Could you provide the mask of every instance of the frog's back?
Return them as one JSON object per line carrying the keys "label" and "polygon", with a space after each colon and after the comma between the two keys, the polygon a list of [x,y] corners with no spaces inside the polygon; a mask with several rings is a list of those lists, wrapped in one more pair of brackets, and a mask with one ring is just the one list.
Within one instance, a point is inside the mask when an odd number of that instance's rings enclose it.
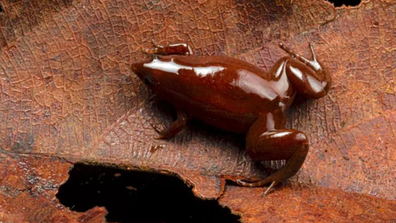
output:
{"label": "frog's back", "polygon": [[216,56],[198,58],[194,58],[182,56],[162,56],[154,59],[150,62],[143,64],[144,69],[151,69],[151,78],[156,80],[157,85],[151,86],[152,90],[176,106],[177,109],[181,109],[202,120],[209,124],[228,130],[236,132],[246,132],[248,128],[257,118],[260,113],[271,110],[279,104],[279,96],[273,89],[270,82],[266,78],[265,73],[260,69],[244,61],[233,58]]}

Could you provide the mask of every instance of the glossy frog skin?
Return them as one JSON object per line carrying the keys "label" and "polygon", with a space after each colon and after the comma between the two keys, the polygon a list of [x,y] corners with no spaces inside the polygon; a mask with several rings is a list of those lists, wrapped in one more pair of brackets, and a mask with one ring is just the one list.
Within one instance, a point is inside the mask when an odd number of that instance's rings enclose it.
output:
{"label": "glossy frog skin", "polygon": [[278,45],[290,55],[279,59],[268,73],[253,65],[238,59],[220,56],[210,56],[198,58],[192,55],[192,49],[186,44],[172,44],[164,47],[155,43],[155,48],[144,50],[145,53],[153,54],[153,58],[146,62],[132,64],[132,71],[154,92],[173,104],[177,110],[178,117],[174,123],[163,131],[156,129],[161,138],[170,138],[174,136],[184,128],[189,118],[194,117],[218,128],[233,132],[246,134],[246,149],[251,158],[256,161],[275,160],[286,159],[286,165],[266,178],[256,182],[236,181],[239,185],[251,187],[261,186],[272,183],[263,195],[266,195],[272,187],[294,175],[303,164],[309,148],[308,140],[305,134],[297,130],[284,128],[285,124],[285,112],[292,102],[297,93],[313,98],[321,98],[327,94],[331,85],[331,77],[317,59],[312,44],[311,48],[313,59],[309,60],[301,56],[282,44]]}

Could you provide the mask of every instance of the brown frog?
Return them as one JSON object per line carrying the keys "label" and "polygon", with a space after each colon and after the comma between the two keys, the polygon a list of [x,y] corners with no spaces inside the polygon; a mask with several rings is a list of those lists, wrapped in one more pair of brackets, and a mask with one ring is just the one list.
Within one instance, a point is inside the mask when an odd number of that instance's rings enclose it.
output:
{"label": "brown frog", "polygon": [[313,60],[306,59],[281,43],[278,45],[290,55],[279,59],[268,73],[254,65],[238,59],[222,56],[207,56],[198,58],[194,56],[190,46],[184,43],[162,46],[154,43],[155,47],[143,51],[154,56],[149,61],[132,64],[132,71],[154,92],[174,105],[177,111],[177,120],[167,128],[161,131],[156,128],[161,138],[170,138],[174,136],[184,128],[191,117],[197,118],[210,125],[228,131],[246,134],[246,148],[249,155],[254,161],[281,160],[286,160],[285,166],[266,178],[255,182],[236,180],[237,184],[250,187],[262,186],[266,184],[270,184],[264,195],[268,193],[272,187],[296,174],[301,167],[308,153],[309,145],[306,135],[298,130],[290,129],[285,129],[285,113],[294,99],[297,93],[315,99],[325,96],[328,92],[332,83],[330,74],[326,72],[323,66],[317,59],[312,44],[310,44]]}

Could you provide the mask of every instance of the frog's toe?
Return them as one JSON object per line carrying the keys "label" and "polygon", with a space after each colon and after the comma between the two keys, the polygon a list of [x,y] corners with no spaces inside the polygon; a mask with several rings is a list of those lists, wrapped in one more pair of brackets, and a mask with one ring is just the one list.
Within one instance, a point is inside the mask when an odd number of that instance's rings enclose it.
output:
{"label": "frog's toe", "polygon": [[[265,178],[265,179],[253,182],[247,182],[239,179],[235,181],[238,185],[248,187],[258,187],[262,186],[271,182],[269,179],[270,178]],[[272,181],[271,185],[267,188],[263,194],[263,197],[267,195],[273,188],[273,187],[277,185],[279,183],[276,181]]]}
{"label": "frog's toe", "polygon": [[262,186],[271,182],[269,179],[270,178],[264,178],[266,179],[255,181],[246,181],[239,179],[235,181],[238,185],[248,187],[258,187]]}

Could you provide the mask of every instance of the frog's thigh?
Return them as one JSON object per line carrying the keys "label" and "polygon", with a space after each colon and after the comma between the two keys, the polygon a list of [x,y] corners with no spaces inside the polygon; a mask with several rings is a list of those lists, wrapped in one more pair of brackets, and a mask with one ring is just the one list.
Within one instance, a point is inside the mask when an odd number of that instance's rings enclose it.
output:
{"label": "frog's thigh", "polygon": [[252,159],[257,161],[286,159],[287,160],[296,152],[305,153],[301,155],[305,156],[308,151],[300,151],[302,145],[308,145],[308,141],[306,136],[301,132],[297,130],[289,129],[273,129],[269,130],[265,127],[268,125],[264,122],[257,120],[249,130],[247,134],[246,143],[246,148],[248,153]]}
{"label": "frog's thigh", "polygon": [[271,129],[264,132],[257,132],[257,130],[263,129],[258,126],[264,123],[255,123],[248,132],[247,139],[247,152],[252,158],[252,159],[257,161],[286,159],[286,165],[271,175],[264,179],[256,182],[252,182],[236,181],[239,185],[251,187],[261,186],[270,183],[272,183],[270,187],[265,191],[264,196],[272,187],[296,174],[301,167],[307,155],[309,147],[307,138],[303,133],[297,130],[289,129]]}
{"label": "frog's thigh", "polygon": [[[256,132],[262,128],[258,127],[264,123],[255,123],[248,132],[247,139],[247,151],[253,160],[259,161],[270,160],[275,160],[286,159],[286,165],[273,174],[262,180],[257,182],[238,182],[240,185],[252,187],[259,186],[273,182],[270,188],[278,183],[287,179],[296,174],[301,167],[307,155],[309,147],[307,138],[301,131],[290,129],[271,129],[264,132]],[[268,193],[268,189],[265,193]]]}

